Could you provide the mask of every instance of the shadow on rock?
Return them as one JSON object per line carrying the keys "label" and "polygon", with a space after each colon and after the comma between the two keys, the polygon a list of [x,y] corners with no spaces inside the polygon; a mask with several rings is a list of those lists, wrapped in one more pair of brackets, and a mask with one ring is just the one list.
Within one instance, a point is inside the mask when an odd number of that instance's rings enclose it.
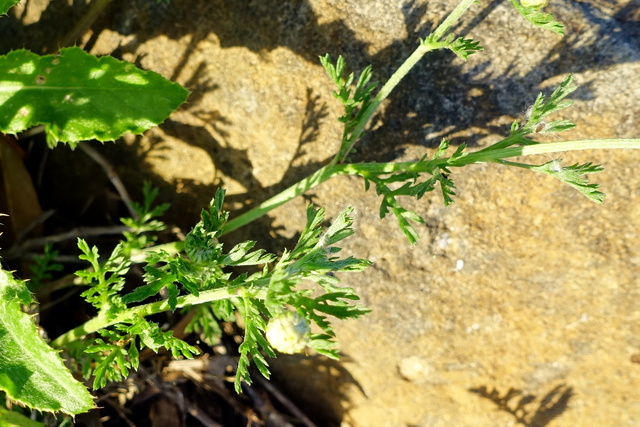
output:
{"label": "shadow on rock", "polygon": [[489,388],[485,386],[470,389],[469,391],[491,401],[496,405],[498,410],[511,414],[515,418],[516,423],[528,427],[542,427],[546,426],[553,420],[561,415],[568,408],[568,404],[573,395],[573,388],[563,384],[557,386],[540,398],[531,394],[524,394],[522,390],[511,388],[503,394],[499,392],[497,388]]}
{"label": "shadow on rock", "polygon": [[[349,411],[349,391],[355,388],[359,394],[365,395],[364,389],[344,366],[342,362],[350,360],[346,354],[342,356],[341,361],[337,361],[318,355],[309,356],[303,355],[281,355],[271,362],[271,368],[274,375],[274,381],[292,400],[302,411],[309,415],[318,426],[339,426],[345,413]],[[331,389],[332,393],[319,392]]]}

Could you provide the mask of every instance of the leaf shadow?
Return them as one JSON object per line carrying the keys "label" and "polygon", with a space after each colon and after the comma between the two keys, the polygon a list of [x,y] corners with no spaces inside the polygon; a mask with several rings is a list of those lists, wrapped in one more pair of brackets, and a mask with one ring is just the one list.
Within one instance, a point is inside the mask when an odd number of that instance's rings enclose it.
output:
{"label": "leaf shadow", "polygon": [[569,401],[574,396],[573,388],[564,384],[560,384],[552,389],[540,398],[532,394],[525,394],[521,389],[510,388],[503,394],[496,388],[489,388],[485,386],[469,389],[469,391],[491,401],[496,405],[498,410],[508,413],[514,417],[517,424],[527,427],[542,427],[546,426],[565,412],[568,407]]}
{"label": "leaf shadow", "polygon": [[[604,19],[599,2],[584,1],[577,4],[585,18],[596,30],[597,36],[584,43],[574,44],[576,36],[569,36],[552,47],[548,55],[522,77],[514,71],[498,76],[485,74],[489,62],[478,62],[468,70],[449,52],[436,52],[429,55],[429,67],[416,66],[393,93],[385,110],[374,118],[370,131],[363,139],[352,159],[356,161],[389,161],[399,157],[412,145],[436,147],[441,138],[449,138],[454,145],[465,142],[472,147],[487,136],[508,133],[509,123],[497,125],[492,119],[505,115],[513,117],[525,109],[524,99],[533,100],[546,79],[569,72],[604,68],[615,64],[638,60],[639,0],[633,0],[608,19]],[[145,0],[114,0],[107,12],[91,26],[95,35],[107,30],[135,37],[119,47],[114,54],[133,52],[147,41],[161,36],[176,40],[189,36],[189,40],[177,67],[173,71],[173,78],[181,74],[188,60],[198,49],[200,43],[214,34],[223,50],[240,46],[261,54],[284,46],[306,61],[316,64],[318,55],[328,52],[334,57],[343,53],[354,71],[372,63],[377,80],[385,81],[416,46],[417,39],[435,28],[435,22],[425,22],[428,4],[415,0],[402,2],[407,37],[390,41],[389,45],[372,55],[368,53],[369,42],[360,39],[343,19],[325,23],[307,0],[270,3],[248,0],[229,2],[221,0],[200,1],[174,0],[170,4]],[[34,41],[65,13],[75,17],[85,10],[74,1],[72,7],[61,0],[51,0],[38,22],[23,26],[16,39],[27,47],[39,45]],[[472,34],[475,28],[505,2],[498,0],[481,8],[469,22],[453,30],[462,34]],[[197,88],[206,73],[204,64],[191,78],[192,100],[207,93],[207,87]],[[294,182],[308,169],[294,168],[286,172],[283,182]],[[587,81],[573,97],[588,100],[594,94]],[[3,20],[7,28],[15,28],[16,17]],[[626,46],[623,54],[610,54],[615,46]],[[57,37],[47,37],[47,44]],[[635,49],[636,55],[625,55]],[[265,188],[265,198],[271,194]],[[55,47],[47,45],[47,51]]]}
{"label": "leaf shadow", "polygon": [[[349,410],[349,396],[351,388],[359,394],[366,397],[367,395],[363,387],[344,365],[344,361],[351,362],[350,356],[342,354],[340,362],[320,355],[280,355],[277,360],[273,361],[271,368],[274,375],[273,381],[283,390],[300,409],[311,417],[318,426],[328,426],[339,425],[345,415]],[[331,394],[318,391],[331,390]],[[304,381],[299,380],[304,376]]]}

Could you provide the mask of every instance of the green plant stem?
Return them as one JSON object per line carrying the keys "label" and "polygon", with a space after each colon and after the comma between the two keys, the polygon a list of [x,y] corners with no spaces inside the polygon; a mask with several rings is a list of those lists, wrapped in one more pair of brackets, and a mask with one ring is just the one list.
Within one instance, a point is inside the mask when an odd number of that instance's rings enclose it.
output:
{"label": "green plant stem", "polygon": [[347,144],[341,148],[331,162],[308,177],[288,188],[282,192],[242,215],[228,222],[223,229],[222,235],[241,227],[325,181],[334,175],[348,173],[340,167],[336,167],[338,163],[342,163],[362,134],[367,124],[379,106],[389,95],[399,83],[427,52],[444,47],[444,45],[437,43],[471,5],[476,0],[462,0],[458,5],[437,28],[431,36],[431,43],[421,42],[417,49],[411,54],[388,80],[380,90],[377,95],[372,101],[355,127]]}
{"label": "green plant stem", "polygon": [[349,139],[347,144],[341,148],[339,152],[329,164],[332,165],[343,162],[351,151],[361,136],[366,126],[373,115],[380,105],[389,95],[397,85],[418,61],[428,52],[436,47],[421,44],[394,73],[380,90],[375,98],[371,102],[364,112],[363,115],[354,128]]}
{"label": "green plant stem", "polygon": [[[400,172],[431,172],[436,166],[459,167],[475,163],[499,162],[508,165],[512,162],[501,162],[505,158],[595,149],[640,149],[640,139],[598,139],[556,142],[497,149],[485,149],[464,155],[453,160],[447,156],[429,161],[389,163],[362,163],[327,165],[313,174],[256,207],[228,222],[220,235],[226,234],[255,220],[272,210],[337,175],[377,175]],[[160,301],[133,307],[108,320],[100,316],[91,319],[84,324],[56,338],[50,345],[58,348],[77,339],[111,325],[128,321],[138,316],[143,317],[170,310],[169,301]],[[233,287],[204,291],[197,296],[189,295],[178,297],[177,308],[241,296],[246,289],[246,284]],[[264,299],[266,295],[266,288],[262,288],[261,284],[253,282],[252,287],[252,297]],[[172,249],[165,244],[162,249],[173,251],[183,242],[175,242],[176,247]],[[522,167],[521,163],[511,165]]]}
{"label": "green plant stem", "polygon": [[456,7],[438,27],[433,33],[431,37],[435,41],[439,41],[445,34],[460,18],[472,4],[476,2],[476,0],[462,0]]}
{"label": "green plant stem", "polygon": [[403,63],[393,74],[383,86],[364,112],[362,117],[356,125],[346,145],[341,148],[339,152],[332,160],[330,166],[344,161],[355,145],[364,131],[365,127],[380,105],[390,94],[399,83],[417,63],[421,60],[424,55],[430,51],[446,47],[446,44],[441,44],[437,43],[453,25],[476,0],[462,0],[458,5],[437,28],[429,38],[432,43],[421,42],[419,46]]}
{"label": "green plant stem", "polygon": [[477,152],[471,153],[455,162],[454,166],[463,166],[467,164],[474,163],[491,162],[506,158],[521,156],[528,156],[542,154],[548,154],[572,151],[580,151],[594,149],[600,150],[609,149],[640,149],[640,139],[614,139],[575,140],[550,143],[541,143],[533,145],[506,148],[495,150],[482,150]]}
{"label": "green plant stem", "polygon": [[[144,317],[170,310],[171,308],[168,301],[159,301],[137,306],[136,306],[123,311],[113,318],[107,319],[101,316],[96,316],[83,324],[59,336],[49,344],[55,348],[60,348],[69,343],[81,338],[86,335],[115,324],[130,321],[138,317]],[[230,299],[235,297],[242,296],[246,288],[245,284],[239,286],[217,289],[200,292],[198,296],[191,294],[178,297],[178,302],[176,308],[186,307],[219,300]],[[252,290],[251,298],[265,299],[267,290],[265,286],[263,289]]]}
{"label": "green plant stem", "polygon": [[324,182],[333,176],[337,174],[336,170],[340,170],[340,165],[332,165],[331,163],[318,170],[314,173],[257,206],[237,217],[227,222],[222,231],[221,235],[224,235],[257,219],[274,209]]}
{"label": "green plant stem", "polygon": [[495,162],[505,158],[540,154],[593,149],[640,149],[640,139],[601,139],[599,140],[581,140],[539,144],[498,149],[487,148],[476,152],[470,153],[451,162],[448,157],[441,158],[431,162],[372,163],[337,164],[330,164],[247,212],[229,221],[223,229],[222,235],[226,234],[251,222],[279,206],[293,199],[324,182],[333,176],[346,174],[359,175],[363,172],[368,172],[379,174],[407,171],[420,172],[428,172],[436,164],[458,167],[474,163]]}

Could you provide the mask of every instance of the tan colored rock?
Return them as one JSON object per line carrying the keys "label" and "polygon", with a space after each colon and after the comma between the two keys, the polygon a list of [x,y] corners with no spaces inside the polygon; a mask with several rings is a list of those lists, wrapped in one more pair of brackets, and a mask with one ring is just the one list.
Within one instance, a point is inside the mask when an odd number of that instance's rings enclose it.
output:
{"label": "tan colored rock", "polygon": [[[314,190],[316,201],[334,215],[349,204],[357,207],[357,235],[348,242],[347,250],[376,262],[364,275],[344,277],[348,284],[356,286],[373,313],[359,321],[335,325],[346,358],[335,375],[325,376],[335,366],[316,357],[313,364],[286,357],[274,363],[278,382],[324,412],[331,412],[353,426],[493,426],[514,423],[516,418],[493,403],[515,389],[507,403],[526,422],[559,426],[589,425],[630,426],[640,422],[640,407],[635,399],[640,373],[628,358],[638,350],[639,212],[636,201],[640,182],[635,171],[640,152],[594,152],[563,154],[565,162],[602,162],[607,170],[597,178],[609,195],[606,204],[599,208],[571,189],[547,177],[494,165],[480,165],[452,172],[459,191],[455,206],[444,209],[436,193],[417,203],[406,202],[427,219],[419,245],[411,248],[391,218],[377,219],[378,199],[355,178],[337,178]],[[323,53],[344,54],[357,69],[369,63],[385,79],[416,46],[416,30],[438,23],[455,2],[447,1],[425,3],[298,1],[284,4],[213,2],[192,7],[175,0],[175,32],[141,34],[129,59],[142,55],[142,65],[174,77],[194,89],[195,98],[176,118],[176,128],[208,126],[205,139],[189,137],[186,142],[207,151],[222,185],[230,185],[237,200],[257,203],[313,170],[313,163],[325,160],[337,148],[340,130],[335,120],[341,110],[330,94],[332,87],[315,58]],[[566,39],[535,29],[518,17],[509,3],[475,5],[460,29],[479,39],[486,49],[464,64],[449,53],[434,53],[415,69],[387,102],[373,132],[364,139],[355,160],[415,160],[442,138],[483,146],[505,134],[541,90],[548,93],[571,71],[581,88],[573,98],[577,105],[565,114],[579,125],[565,138],[638,137],[639,53],[621,7],[607,11],[598,3],[555,2],[549,8],[568,24]],[[304,225],[304,201],[298,200],[273,212],[273,224],[290,237]],[[325,105],[328,118],[305,121]],[[299,147],[304,135],[312,132],[315,140]],[[216,117],[209,123],[203,114],[214,111]]]}
{"label": "tan colored rock", "polygon": [[[392,218],[377,219],[379,201],[373,192],[363,193],[361,180],[349,177],[336,178],[313,191],[314,201],[334,215],[349,204],[356,207],[356,235],[348,241],[345,252],[373,260],[375,265],[363,274],[344,277],[346,283],[356,287],[372,313],[357,321],[335,324],[345,359],[339,365],[319,357],[284,357],[274,362],[275,381],[318,410],[320,419],[338,418],[349,426],[513,426],[518,418],[529,425],[574,426],[634,426],[640,424],[640,366],[630,361],[640,350],[639,272],[640,268],[639,151],[590,151],[559,156],[567,163],[595,161],[604,165],[606,171],[595,178],[609,196],[601,207],[551,178],[497,165],[477,165],[452,172],[459,193],[454,206],[443,208],[438,193],[406,203],[426,218],[419,244],[411,248]],[[188,214],[174,210],[172,220],[187,229],[219,185],[229,188],[230,209],[257,204],[315,170],[337,150],[341,130],[335,118],[342,114],[317,56],[344,54],[355,69],[372,63],[378,77],[385,80],[417,44],[457,3],[451,0],[402,2],[385,0],[201,1],[176,0],[155,9],[141,1],[132,1],[107,22],[91,51],[105,54],[125,38],[117,53],[189,86],[193,93],[188,103],[159,130],[126,142],[125,152],[141,154],[142,163],[128,177],[134,187],[144,176],[162,187],[165,200],[175,198]],[[480,41],[486,49],[463,63],[448,52],[436,52],[427,57],[392,94],[353,158],[358,161],[417,160],[446,136],[455,145],[467,141],[472,150],[501,139],[541,91],[548,93],[571,72],[580,88],[572,97],[576,105],[562,114],[579,125],[559,138],[640,137],[640,59],[638,2],[556,0],[546,8],[567,25],[566,38],[535,29],[519,17],[509,2],[482,2],[473,6],[457,30]],[[304,226],[304,201],[299,199],[274,211],[269,218],[229,238],[253,237],[268,247],[275,229],[288,239]],[[541,156],[537,161],[546,162],[555,157]]]}

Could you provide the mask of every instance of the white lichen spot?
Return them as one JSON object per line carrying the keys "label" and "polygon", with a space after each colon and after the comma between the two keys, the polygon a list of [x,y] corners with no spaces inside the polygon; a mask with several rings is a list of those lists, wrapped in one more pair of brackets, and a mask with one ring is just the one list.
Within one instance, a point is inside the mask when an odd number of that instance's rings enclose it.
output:
{"label": "white lichen spot", "polygon": [[21,117],[27,117],[30,115],[30,111],[27,107],[23,107],[18,110],[18,115]]}
{"label": "white lichen spot", "polygon": [[65,102],[68,102],[73,103],[73,99],[71,95],[70,94],[66,94],[68,95],[65,95],[63,99],[64,99]]}
{"label": "white lichen spot", "polygon": [[309,343],[310,328],[307,319],[296,312],[288,311],[277,315],[270,320],[266,328],[266,338],[274,349],[286,354],[293,354],[302,352]]}

